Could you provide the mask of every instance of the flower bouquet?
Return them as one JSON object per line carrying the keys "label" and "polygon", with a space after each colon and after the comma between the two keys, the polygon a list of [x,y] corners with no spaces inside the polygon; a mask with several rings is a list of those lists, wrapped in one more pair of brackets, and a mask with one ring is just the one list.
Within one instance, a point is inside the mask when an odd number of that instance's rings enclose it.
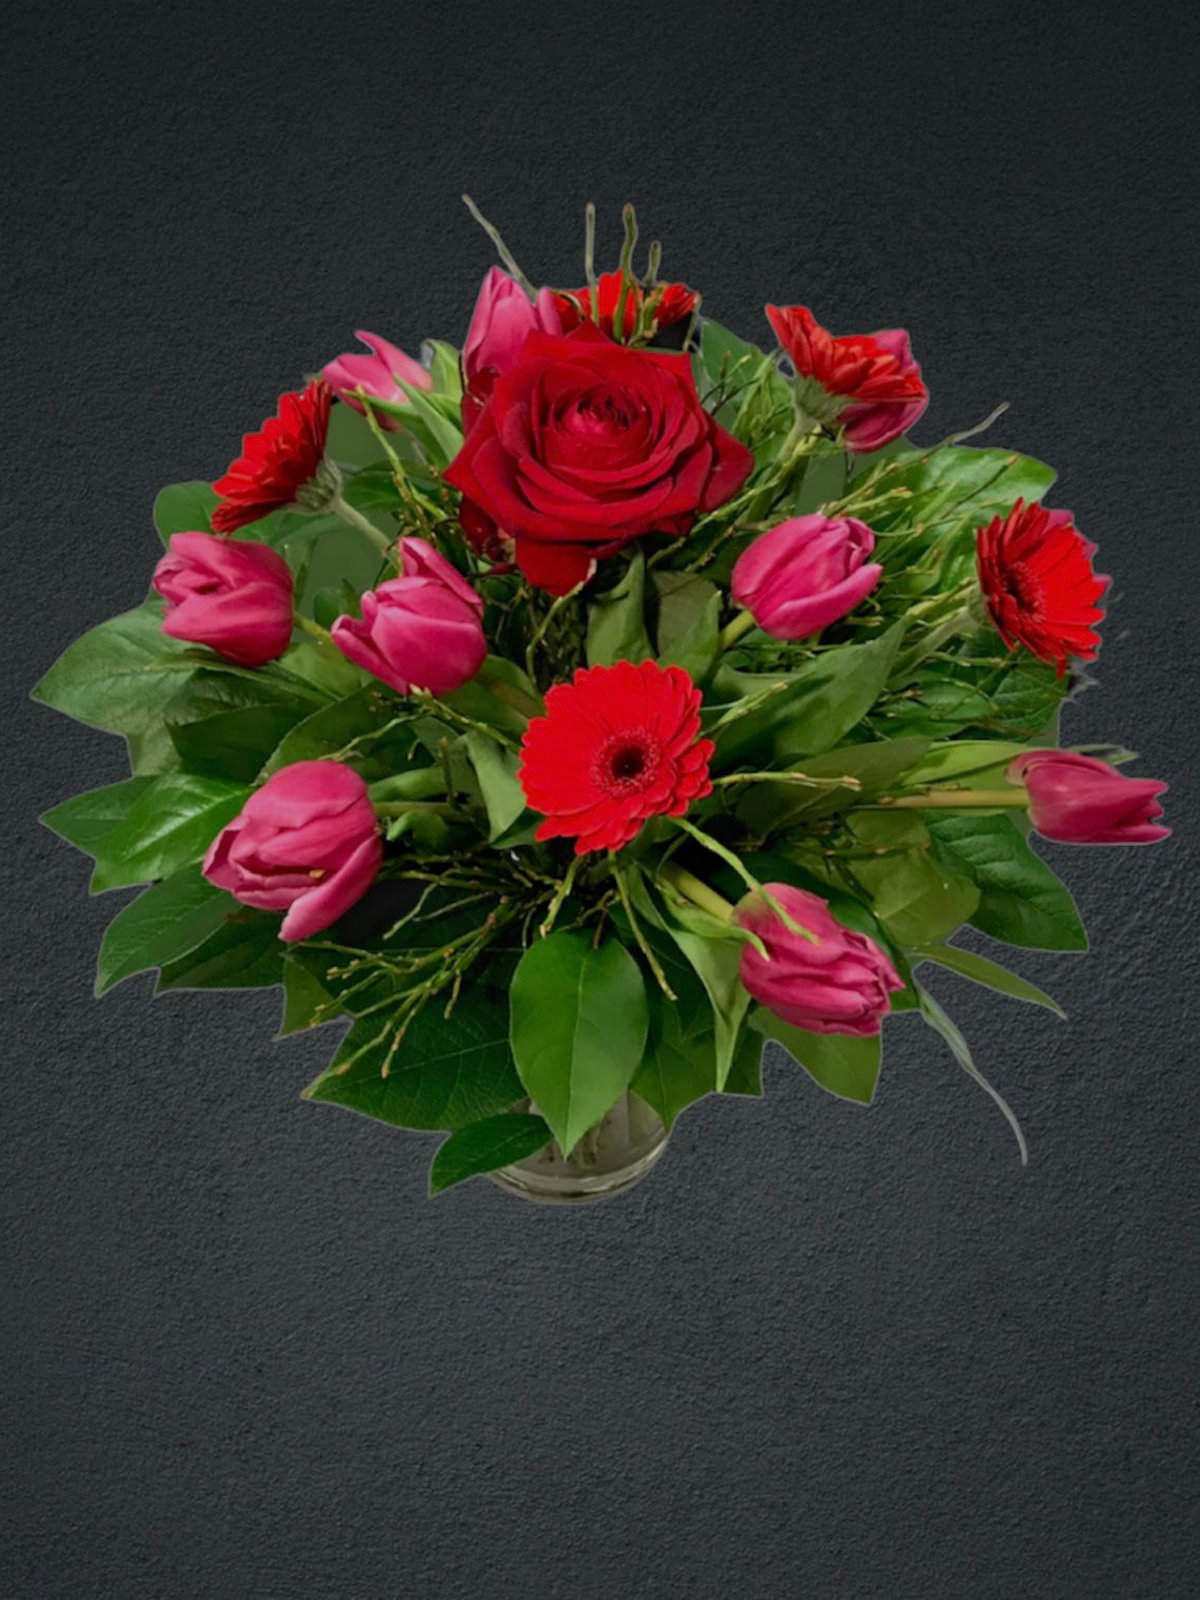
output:
{"label": "flower bouquet", "polygon": [[163,489],[153,515],[165,547],[145,601],[73,643],[34,690],[48,705],[127,739],[132,776],[58,804],[44,820],[95,859],[93,892],[145,885],[103,937],[96,991],[157,967],[159,990],[284,985],[284,1033],[347,1018],[333,1061],[305,1094],[402,1127],[445,1131],[429,1179],[434,1191],[481,1172],[537,1198],[580,1199],[621,1189],[649,1168],[679,1112],[708,1093],[758,1095],[763,1041],[772,1041],[826,1091],[867,1104],[879,1080],[883,1017],[910,1011],[941,1034],[962,1068],[1016,1121],[919,975],[930,962],[1027,1003],[1055,1003],[1008,967],[951,941],[965,923],[1009,946],[1082,951],[1087,941],[1069,892],[1029,844],[1028,831],[1076,845],[1161,839],[1159,782],[1127,777],[1120,748],[1058,748],[1057,712],[1096,655],[1103,579],[1069,512],[1042,507],[1053,472],[1005,449],[907,443],[928,394],[904,331],[834,336],[803,306],[767,306],[764,348],[701,316],[697,292],[661,278],[657,243],[641,271],[631,207],[616,268],[596,275],[591,207],[581,287],[536,288],[486,221],[503,263],[485,276],[461,351],[434,341],[418,361],[373,333],[288,395],[220,478]]}

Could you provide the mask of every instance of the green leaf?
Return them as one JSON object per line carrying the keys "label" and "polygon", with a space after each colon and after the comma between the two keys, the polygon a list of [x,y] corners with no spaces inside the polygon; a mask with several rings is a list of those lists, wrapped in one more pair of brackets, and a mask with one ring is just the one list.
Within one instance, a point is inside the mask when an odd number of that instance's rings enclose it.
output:
{"label": "green leaf", "polygon": [[341,1005],[321,981],[318,971],[304,961],[305,951],[288,951],[283,964],[284,1008],[279,1035],[284,1036],[329,1022],[341,1013]]}
{"label": "green leaf", "polygon": [[717,1088],[715,1040],[711,1030],[698,1037],[690,1036],[683,1029],[680,1009],[655,985],[649,989],[650,1025],[645,1053],[631,1084],[632,1089],[655,1110],[668,1130],[681,1110]]}
{"label": "green leaf", "polygon": [[227,917],[241,913],[243,909],[232,897],[203,878],[197,865],[188,867],[143,892],[120,912],[105,932],[99,959],[96,992],[98,996],[129,976],[145,970],[168,965],[191,952],[217,931]]}
{"label": "green leaf", "polygon": [[601,1119],[629,1085],[642,1059],[648,1028],[647,998],[640,969],[618,940],[612,938],[596,950],[587,934],[561,931],[537,942],[522,957],[511,984],[512,1047],[520,1079],[567,1155],[583,1133]]}
{"label": "green leaf", "polygon": [[721,1093],[757,1097],[762,1096],[761,1067],[763,1053],[763,1039],[747,1026],[741,1029],[728,1075]]}
{"label": "green leaf", "polygon": [[272,704],[233,709],[207,717],[180,723],[167,722],[168,731],[182,763],[189,773],[228,778],[249,784],[257,777],[265,762],[288,732],[311,711],[311,704],[279,702]]}
{"label": "green leaf", "polygon": [[931,961],[980,985],[1013,998],[1044,1007],[1064,1019],[1066,1014],[1053,998],[1009,969],[978,954],[955,946],[942,944],[914,950],[915,959]]}
{"label": "green leaf", "polygon": [[[903,633],[902,621],[876,639],[823,651],[790,677],[789,688],[755,711],[732,723],[719,736],[717,758],[722,771],[736,765],[754,748],[765,748],[775,762],[790,765],[838,746],[875,704],[891,673]],[[717,692],[733,700],[765,687],[773,678],[751,678],[721,667],[714,680]]]}
{"label": "green leaf", "polygon": [[454,403],[461,404],[462,388],[461,360],[459,351],[444,341],[430,340],[428,344],[428,364],[435,392],[446,397]]}
{"label": "green leaf", "polygon": [[164,544],[168,544],[171,535],[178,532],[211,532],[211,512],[221,499],[207,482],[193,481],[168,486],[161,490],[155,500],[153,510],[153,522]]}
{"label": "green leaf", "polygon": [[749,1004],[749,995],[740,982],[741,939],[732,937],[727,940],[704,936],[690,928],[679,926],[673,906],[667,921],[667,931],[700,979],[707,993],[714,1014],[716,1062],[716,1089],[724,1089],[737,1047],[742,1022]]}
{"label": "green leaf", "polygon": [[[356,741],[361,741],[352,752],[355,768],[367,781],[388,776],[406,764],[404,754],[412,742],[409,713],[399,699],[381,686],[369,686],[335,703],[321,707],[296,725],[285,735],[262,769],[265,777],[297,761],[327,758],[337,754]],[[388,736],[385,732],[394,722],[398,725]]]}
{"label": "green leaf", "polygon": [[586,655],[588,666],[610,666],[622,659],[638,663],[651,657],[654,652],[646,631],[645,616],[645,567],[643,554],[636,549],[627,569],[614,587],[593,599],[588,608]]}
{"label": "green leaf", "polygon": [[169,773],[155,779],[136,797],[122,820],[106,834],[100,847],[90,889],[94,893],[166,877],[201,857],[221,829],[238,814],[250,792],[246,786],[190,773]]}
{"label": "green leaf", "polygon": [[551,1131],[540,1116],[511,1112],[501,1114],[468,1126],[451,1135],[439,1148],[434,1157],[429,1178],[429,1191],[432,1195],[476,1175],[488,1173],[532,1155],[548,1143]]}
{"label": "green leaf", "polygon": [[526,811],[525,795],[517,776],[518,756],[482,733],[472,730],[466,734],[466,746],[479,783],[489,821],[488,839],[493,842],[506,832]]}
{"label": "green leaf", "polygon": [[285,948],[278,936],[280,917],[241,906],[237,913],[230,914],[213,934],[193,950],[162,967],[155,993],[186,989],[243,989],[274,986],[282,981]]}
{"label": "green leaf", "polygon": [[1089,944],[1073,900],[1064,883],[1034,854],[1026,840],[1007,816],[991,813],[926,815],[925,822],[938,850],[949,865],[970,875],[980,889],[980,901],[970,920],[975,927],[1003,942],[1024,947],[1063,950],[1086,950]]}
{"label": "green leaf", "polygon": [[137,736],[159,724],[163,704],[178,688],[185,677],[203,663],[194,650],[160,633],[161,607],[152,601],[92,628],[68,648],[33,690],[33,697],[95,728]]}
{"label": "green leaf", "polygon": [[151,777],[137,777],[78,795],[45,812],[40,819],[44,825],[81,850],[95,858],[108,834],[121,823],[138,797],[156,780]]}
{"label": "green leaf", "polygon": [[884,531],[900,521],[909,526],[926,520],[932,512],[943,519],[951,512],[977,526],[1010,508],[1017,498],[1039,501],[1056,480],[1053,469],[1038,460],[1001,449],[945,446],[930,452],[923,451],[894,458],[894,468],[880,484],[880,492],[906,488],[910,494],[893,502],[884,502],[872,523]]}
{"label": "green leaf", "polygon": [[925,1021],[944,1038],[959,1064],[971,1079],[988,1094],[1002,1112],[1017,1140],[1022,1165],[1027,1165],[1028,1153],[1026,1141],[1018,1119],[1006,1100],[988,1081],[976,1065],[965,1037],[931,994],[918,985],[921,1013]]}
{"label": "green leaf", "polygon": [[979,906],[980,892],[970,872],[946,864],[929,848],[929,836],[922,818],[911,812],[861,811],[850,814],[849,829],[862,846],[888,853],[849,861],[851,874],[871,898],[872,909],[891,937],[904,948],[937,942],[963,924]]}
{"label": "green leaf", "polygon": [[392,1054],[395,1027],[378,1014],[357,1019],[344,1039],[330,1067],[305,1092],[305,1098],[332,1103],[391,1124],[417,1129],[457,1129],[507,1109],[522,1097],[522,1087],[514,1070],[508,1038],[508,1007],[504,996],[480,984],[466,985],[448,1019],[439,1003],[426,1004],[410,1021],[399,1048]]}
{"label": "green leaf", "polygon": [[823,1088],[840,1098],[866,1105],[873,1101],[881,1067],[882,1047],[881,1035],[860,1036],[841,1034],[819,1034],[793,1027],[765,1008],[759,1007],[750,1016],[749,1027],[780,1045]]}
{"label": "green leaf", "polygon": [[683,573],[663,572],[655,575],[655,585],[659,593],[657,637],[659,664],[681,666],[698,683],[708,676],[717,658],[721,596],[716,586],[707,580]]}

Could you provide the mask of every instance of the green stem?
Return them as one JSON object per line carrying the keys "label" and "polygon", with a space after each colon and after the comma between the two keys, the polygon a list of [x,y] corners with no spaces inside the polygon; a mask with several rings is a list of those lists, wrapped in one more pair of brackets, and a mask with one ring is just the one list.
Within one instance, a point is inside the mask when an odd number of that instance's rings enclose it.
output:
{"label": "green stem", "polygon": [[565,874],[555,891],[548,908],[546,916],[539,928],[539,933],[543,938],[548,936],[552,931],[560,911],[572,889],[578,872],[583,862],[583,856],[573,856]]}
{"label": "green stem", "polygon": [[1025,788],[1009,788],[995,790],[976,790],[932,789],[921,794],[883,798],[874,804],[857,809],[970,809],[1023,808],[1028,806],[1028,794]]}
{"label": "green stem", "polygon": [[574,600],[584,586],[581,582],[571,590],[555,599],[533,634],[526,652],[526,674],[536,686],[535,663],[537,650],[551,625],[567,604]]}
{"label": "green stem", "polygon": [[964,606],[940,623],[933,626],[913,648],[902,655],[892,676],[910,671],[960,633],[975,631],[977,625],[975,616],[970,606]]}
{"label": "green stem", "polygon": [[672,886],[682,897],[720,922],[731,922],[735,910],[734,906],[701,880],[675,862],[668,862],[658,868],[658,876]]}
{"label": "green stem", "polygon": [[659,987],[669,1000],[676,1002],[678,998],[668,982],[660,962],[645,936],[633,907],[624,876],[614,854],[610,852],[610,864],[613,877],[616,883],[620,900],[634,937]]}
{"label": "green stem", "polygon": [[527,719],[544,714],[544,704],[516,686],[509,683],[485,663],[476,674],[474,681],[494,696]]}
{"label": "green stem", "polygon": [[760,897],[768,907],[789,931],[814,943],[818,942],[817,936],[797,922],[773,894],[757,879],[749,871],[735,854],[682,817],[670,818],[674,825],[689,835],[694,841],[714,854],[732,868],[752,892]]}
{"label": "green stem", "polygon": [[312,619],[297,611],[294,615],[294,624],[321,644],[332,645],[332,635],[328,630],[318,624]]}
{"label": "green stem", "polygon": [[377,809],[383,804],[407,801],[421,800],[447,793],[446,777],[440,767],[430,766],[388,776],[369,785],[368,792]]}
{"label": "green stem", "polygon": [[729,648],[746,633],[756,625],[755,619],[750,611],[744,610],[737,615],[719,634],[717,642],[718,650],[724,651]]}
{"label": "green stem", "polygon": [[393,552],[393,542],[364,515],[347,503],[339,493],[330,503],[330,509],[344,521],[368,537],[380,552],[395,564],[399,564]]}
{"label": "green stem", "polygon": [[445,802],[429,800],[406,800],[400,801],[376,803],[375,808],[378,815],[386,817],[394,817],[414,812],[437,815],[452,816],[457,814],[453,806]]}

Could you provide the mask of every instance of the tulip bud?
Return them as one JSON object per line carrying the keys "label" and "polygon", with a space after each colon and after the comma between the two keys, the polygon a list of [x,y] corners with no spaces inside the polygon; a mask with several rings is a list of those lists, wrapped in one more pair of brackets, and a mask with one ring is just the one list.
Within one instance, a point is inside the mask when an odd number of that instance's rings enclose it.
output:
{"label": "tulip bud", "polygon": [[[367,398],[380,400],[395,404],[405,404],[409,400],[399,382],[424,390],[432,388],[432,379],[428,371],[417,361],[383,338],[363,330],[355,330],[355,336],[372,351],[370,356],[353,353],[343,354],[324,366],[323,375],[344,402],[362,414],[364,407],[354,392],[361,389]],[[380,425],[390,431],[398,431],[403,425],[401,421],[380,411],[375,414]]]}
{"label": "tulip bud", "polygon": [[740,976],[743,985],[755,999],[791,1025],[811,1032],[876,1035],[890,1006],[890,993],[905,987],[889,959],[871,939],[836,922],[823,898],[790,885],[771,883],[766,888],[794,921],[817,937],[815,943],[788,929],[761,897],[752,894],[737,907],[735,920],[759,938],[768,955],[747,944],[741,953]]}
{"label": "tulip bud", "polygon": [[170,538],[169,551],[156,566],[152,586],[168,603],[161,630],[171,637],[207,646],[226,659],[246,667],[260,667],[286,651],[293,632],[293,578],[287,562],[268,546],[250,541],[229,539],[198,531],[176,533]]}
{"label": "tulip bud", "polygon": [[1031,825],[1046,839],[1069,844],[1137,844],[1154,842],[1169,836],[1170,830],[1155,821],[1164,813],[1156,798],[1167,790],[1166,784],[1156,780],[1127,778],[1102,760],[1069,751],[1050,749],[1024,753],[1011,762],[1006,774],[1010,782],[1027,786]]}
{"label": "tulip bud", "polygon": [[460,687],[476,673],[486,657],[487,647],[482,625],[483,601],[456,569],[427,542],[407,536],[397,543],[404,574],[362,595],[362,620],[343,615],[337,618],[331,630],[333,641],[345,656],[406,696],[416,687],[441,695]]}
{"label": "tulip bud", "polygon": [[777,639],[801,639],[844,618],[873,590],[883,573],[882,565],[867,562],[874,548],[874,535],[866,524],[852,518],[829,518],[815,514],[787,520],[752,543],[734,565],[731,588],[735,602],[750,611],[759,627]]}
{"label": "tulip bud", "polygon": [[508,370],[514,363],[527,336],[534,330],[558,336],[562,331],[562,320],[552,291],[543,288],[532,303],[523,288],[499,268],[491,268],[483,281],[462,350],[464,382],[463,415],[465,428],[470,429],[489,396],[496,378]]}
{"label": "tulip bud", "polygon": [[361,898],[377,874],[383,854],[376,816],[363,779],[349,767],[332,759],[297,762],[276,772],[249,799],[240,814],[222,830],[208,850],[203,866],[204,876],[245,904],[268,911],[286,911],[279,936],[286,941],[302,940],[326,928]]}

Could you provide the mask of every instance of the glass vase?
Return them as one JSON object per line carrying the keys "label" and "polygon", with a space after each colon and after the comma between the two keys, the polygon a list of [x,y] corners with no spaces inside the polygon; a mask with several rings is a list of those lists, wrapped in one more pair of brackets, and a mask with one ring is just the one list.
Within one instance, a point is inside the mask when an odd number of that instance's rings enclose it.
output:
{"label": "glass vase", "polygon": [[[549,1204],[578,1204],[603,1199],[631,1188],[652,1168],[665,1147],[669,1136],[657,1112],[630,1090],[622,1095],[601,1121],[585,1132],[567,1157],[554,1139],[533,1155],[488,1174],[498,1185],[527,1199]],[[531,1101],[514,1109],[537,1111]]]}

